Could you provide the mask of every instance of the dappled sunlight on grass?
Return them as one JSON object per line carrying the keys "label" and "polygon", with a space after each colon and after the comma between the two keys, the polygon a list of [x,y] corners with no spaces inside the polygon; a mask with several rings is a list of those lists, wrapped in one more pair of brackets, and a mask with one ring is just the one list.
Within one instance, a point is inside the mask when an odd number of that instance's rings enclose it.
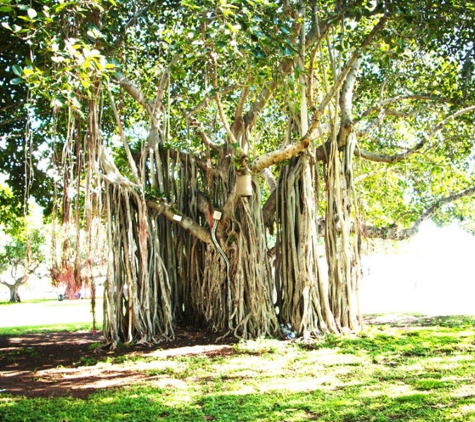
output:
{"label": "dappled sunlight on grass", "polygon": [[87,400],[63,399],[26,399],[0,396],[0,419],[7,422],[26,419],[34,411],[38,421],[61,420],[75,421],[110,420],[151,421],[155,420],[176,421],[302,421],[313,420],[333,422],[366,421],[417,421],[426,422],[475,420],[475,325],[473,319],[438,319],[432,327],[429,320],[413,321],[410,326],[370,326],[359,334],[336,336],[329,335],[310,341],[284,341],[261,339],[236,344],[180,350],[158,350],[148,353],[106,358],[92,366],[90,370],[117,371],[126,369],[142,376],[138,381],[121,388],[98,391]]}
{"label": "dappled sunlight on grass", "polygon": [[377,398],[382,396],[386,396],[390,398],[394,398],[402,396],[409,394],[413,391],[411,387],[404,383],[395,381],[397,382],[386,385],[382,389],[380,384],[376,385],[370,385],[365,388],[361,393],[361,398]]}

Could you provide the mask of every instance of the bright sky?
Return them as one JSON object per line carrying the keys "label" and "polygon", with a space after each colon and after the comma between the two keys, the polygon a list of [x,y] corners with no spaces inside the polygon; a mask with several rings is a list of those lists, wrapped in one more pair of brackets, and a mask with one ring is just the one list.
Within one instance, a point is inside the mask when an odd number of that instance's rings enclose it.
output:
{"label": "bright sky", "polygon": [[456,224],[443,228],[438,228],[432,223],[425,223],[414,239],[401,245],[399,254],[373,254],[362,261],[365,266],[365,275],[360,283],[360,296],[362,313],[405,312],[419,312],[433,315],[466,314],[475,314],[475,272],[473,266],[475,255],[475,237],[461,230]]}

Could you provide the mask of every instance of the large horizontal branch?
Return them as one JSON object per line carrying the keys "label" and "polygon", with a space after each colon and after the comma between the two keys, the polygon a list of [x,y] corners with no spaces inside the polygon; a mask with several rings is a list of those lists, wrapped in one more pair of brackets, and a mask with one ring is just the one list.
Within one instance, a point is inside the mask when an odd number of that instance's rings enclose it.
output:
{"label": "large horizontal branch", "polygon": [[421,141],[412,148],[407,150],[402,153],[394,154],[391,155],[387,154],[381,154],[375,153],[357,148],[355,151],[355,155],[370,161],[384,163],[394,163],[402,161],[406,159],[413,154],[418,151],[424,146],[425,142]]}
{"label": "large horizontal branch", "polygon": [[184,215],[180,214],[173,210],[171,206],[162,200],[158,201],[147,200],[147,206],[155,210],[160,214],[164,215],[168,220],[180,226],[195,236],[202,241],[206,243],[211,243],[212,239],[211,238],[210,232],[198,224],[192,219]]}
{"label": "large horizontal branch", "polygon": [[298,154],[308,148],[309,145],[312,138],[308,132],[299,142],[285,146],[277,150],[262,155],[257,158],[248,166],[252,173],[256,174],[260,173],[263,169],[286,160]]}
{"label": "large horizontal branch", "polygon": [[380,227],[364,226],[360,229],[363,235],[368,238],[376,238],[396,240],[404,240],[412,237],[417,234],[422,223],[433,217],[443,206],[458,200],[462,198],[475,195],[475,186],[453,194],[438,200],[430,207],[421,214],[411,227],[405,229],[401,229],[395,224],[385,227]]}

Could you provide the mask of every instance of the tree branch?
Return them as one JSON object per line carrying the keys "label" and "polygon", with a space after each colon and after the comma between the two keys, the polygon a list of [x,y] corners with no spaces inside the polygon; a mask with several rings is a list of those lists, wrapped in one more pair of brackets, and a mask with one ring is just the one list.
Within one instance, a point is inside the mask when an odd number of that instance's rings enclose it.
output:
{"label": "tree branch", "polygon": [[223,109],[218,90],[218,86],[217,75],[218,74],[217,67],[216,57],[214,53],[210,53],[209,56],[211,60],[213,67],[214,72],[213,73],[213,86],[215,94],[215,98],[218,109],[219,114],[223,125],[229,139],[232,143],[236,143],[236,140],[233,132],[232,132]]}
{"label": "tree branch", "polygon": [[211,243],[211,237],[210,232],[202,227],[190,218],[184,215],[179,214],[173,210],[169,204],[162,200],[158,201],[159,202],[148,200],[147,203],[148,207],[155,210],[160,214],[164,215],[171,222],[179,225],[183,228],[188,231],[202,241],[206,243]]}
{"label": "tree branch", "polygon": [[341,120],[341,124],[338,136],[338,144],[345,145],[347,144],[349,136],[354,131],[354,126],[352,113],[353,105],[353,96],[354,88],[361,61],[361,59],[357,59],[347,76],[341,90],[340,100]]}
{"label": "tree branch", "polygon": [[115,102],[114,98],[110,89],[107,86],[107,90],[111,104],[111,108],[117,124],[119,129],[119,135],[127,155],[128,161],[136,184],[140,186],[140,180],[136,164],[134,160],[126,139],[124,133],[122,124]]}
{"label": "tree branch", "polygon": [[234,122],[243,120],[243,113],[244,105],[248,96],[249,92],[249,86],[244,86],[243,90],[240,97],[237,108],[236,107]]}
{"label": "tree branch", "polygon": [[127,178],[121,174],[114,161],[112,157],[106,151],[106,147],[101,145],[99,152],[99,160],[103,173],[100,175],[110,183],[114,184],[118,184],[125,188],[131,188],[133,189],[140,188],[139,184],[134,183]]}
{"label": "tree branch", "polygon": [[254,173],[258,173],[264,169],[298,154],[307,148],[311,141],[315,140],[318,130],[318,126],[326,108],[338,90],[343,84],[346,78],[364,49],[369,46],[374,39],[376,35],[383,27],[387,20],[387,16],[383,15],[371,32],[366,38],[361,45],[353,54],[345,66],[334,84],[313,114],[311,124],[306,134],[298,142],[283,147],[277,150],[268,153],[256,158],[250,166],[250,170]]}
{"label": "tree branch", "polygon": [[462,114],[475,110],[475,106],[470,106],[459,110],[444,119],[439,123],[429,132],[425,138],[419,142],[413,147],[402,153],[392,155],[380,154],[367,151],[359,149],[356,150],[356,155],[362,158],[372,161],[376,162],[393,163],[402,161],[422,148],[426,144],[428,140],[444,127],[446,124]]}
{"label": "tree branch", "polygon": [[132,81],[128,80],[125,76],[118,72],[118,81],[120,85],[134,99],[144,108],[151,117],[153,117],[153,104],[150,104],[146,99],[143,93],[134,85]]}
{"label": "tree branch", "polygon": [[355,151],[355,155],[359,157],[370,161],[384,163],[393,163],[400,162],[404,160],[409,156],[420,150],[425,144],[425,141],[421,141],[413,147],[402,153],[390,155],[381,154],[375,153],[357,148]]}
{"label": "tree branch", "polygon": [[359,121],[366,117],[374,112],[378,112],[385,106],[399,101],[410,100],[414,100],[431,101],[452,104],[458,103],[452,99],[444,97],[430,95],[418,94],[410,95],[400,95],[381,101],[376,105],[363,112],[358,120]]}
{"label": "tree branch", "polygon": [[186,110],[182,110],[186,121],[189,126],[190,127],[196,130],[196,131],[200,136],[206,146],[218,152],[220,149],[210,138],[201,122],[198,120],[187,111]]}
{"label": "tree branch", "polygon": [[259,96],[247,112],[244,117],[244,122],[247,129],[251,130],[257,118],[265,106],[272,95],[277,85],[275,78],[270,81],[268,85],[263,88]]}
{"label": "tree branch", "polygon": [[123,39],[128,28],[137,23],[137,19],[150,9],[154,4],[155,3],[151,3],[151,4],[144,7],[136,12],[126,24],[123,29],[116,41],[113,43],[113,47],[114,47],[118,46]]}
{"label": "tree branch", "polygon": [[175,55],[167,67],[164,71],[160,79],[158,89],[157,95],[155,100],[153,110],[154,108],[154,119],[158,120],[159,116],[159,113],[162,108],[162,100],[164,93],[166,82],[168,81],[171,69],[171,67],[175,65],[178,61],[180,54],[175,54]]}
{"label": "tree branch", "polygon": [[361,233],[368,238],[377,238],[397,240],[405,240],[417,234],[422,223],[431,218],[445,205],[451,203],[464,197],[475,195],[475,186],[440,199],[433,204],[433,205],[423,212],[410,228],[405,229],[401,229],[395,224],[385,227],[379,227],[365,226],[361,227]]}
{"label": "tree branch", "polygon": [[24,284],[28,281],[30,275],[26,274],[22,276],[18,278],[17,278],[13,284],[0,280],[0,284],[2,284],[9,288],[13,288],[18,287]]}
{"label": "tree branch", "polygon": [[[352,70],[355,63],[360,56],[363,50],[367,48],[373,41],[377,34],[384,26],[388,18],[385,14],[381,18],[363,42],[358,49],[355,50],[345,66],[342,70],[338,78],[326,96],[322,101],[317,112],[323,113],[323,111],[340,88],[345,80],[349,72]],[[314,117],[318,124],[322,114],[315,113]]]}
{"label": "tree branch", "polygon": [[[209,105],[210,102],[215,99],[215,93],[212,94],[207,96],[197,105],[193,108],[186,111],[191,115],[192,115],[196,114],[202,110]],[[220,95],[224,95],[237,89],[243,86],[244,85],[230,85],[220,90],[219,93]]]}

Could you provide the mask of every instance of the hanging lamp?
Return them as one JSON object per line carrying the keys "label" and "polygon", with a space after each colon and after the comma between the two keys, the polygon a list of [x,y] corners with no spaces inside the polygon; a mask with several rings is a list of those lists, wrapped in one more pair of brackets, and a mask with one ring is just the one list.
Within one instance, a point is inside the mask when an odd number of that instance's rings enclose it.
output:
{"label": "hanging lamp", "polygon": [[236,194],[239,196],[243,196],[247,197],[252,196],[253,192],[252,185],[252,177],[250,173],[246,173],[248,174],[237,175],[236,178]]}

